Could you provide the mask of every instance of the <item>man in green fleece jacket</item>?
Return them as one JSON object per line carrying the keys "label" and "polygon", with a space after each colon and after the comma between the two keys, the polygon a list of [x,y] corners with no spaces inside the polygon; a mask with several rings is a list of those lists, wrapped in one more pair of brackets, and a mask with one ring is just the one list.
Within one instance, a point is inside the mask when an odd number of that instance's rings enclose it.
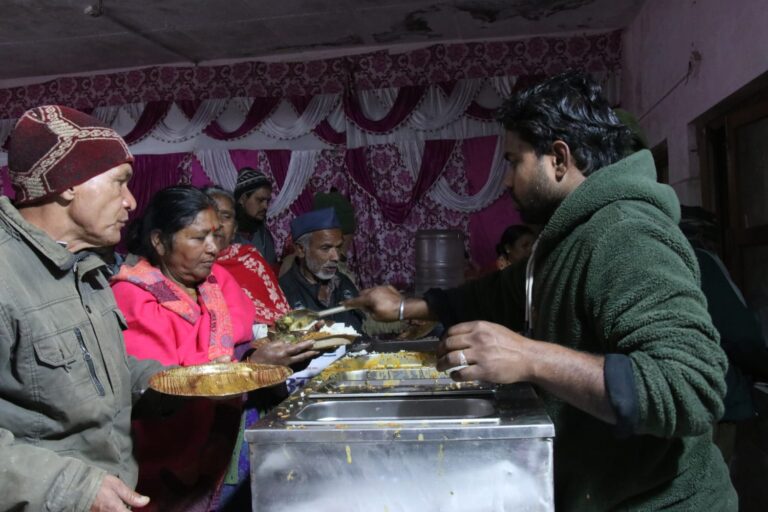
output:
{"label": "man in green fleece jacket", "polygon": [[645,510],[736,511],[737,499],[721,456],[711,440],[711,425],[722,415],[726,362],[699,286],[699,271],[694,253],[677,226],[681,209],[672,188],[658,183],[649,151],[631,153],[631,134],[610,109],[598,86],[582,73],[569,73],[550,79],[507,100],[499,113],[506,131],[505,156],[510,165],[505,180],[526,222],[544,225],[528,262],[450,290],[431,290],[421,299],[403,299],[391,286],[368,289],[347,304],[363,307],[378,319],[437,318],[449,327],[439,349],[438,369],[468,365],[452,375],[457,380],[481,380],[499,383],[530,382],[537,386],[555,425],[555,498],[557,511]]}

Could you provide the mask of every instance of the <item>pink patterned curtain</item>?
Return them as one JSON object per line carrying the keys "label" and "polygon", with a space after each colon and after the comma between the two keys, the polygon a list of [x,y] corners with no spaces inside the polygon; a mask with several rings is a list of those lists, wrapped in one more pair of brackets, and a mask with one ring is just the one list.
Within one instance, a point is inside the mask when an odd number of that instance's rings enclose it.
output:
{"label": "pink patterned curtain", "polygon": [[[511,224],[521,224],[520,217],[509,194],[505,193],[489,206],[484,209],[469,215],[469,251],[476,263],[483,268],[489,268],[495,264],[495,247],[499,240],[504,229]],[[464,167],[467,178],[467,193],[472,196],[481,189],[488,179],[495,148],[497,143],[497,137],[485,137],[481,138],[468,139],[463,142],[463,155]]]}
{"label": "pink patterned curtain", "polygon": [[158,191],[167,187],[179,184],[185,181],[185,170],[182,165],[188,160],[189,155],[185,153],[176,153],[163,155],[136,155],[133,165],[133,176],[129,184],[129,188],[136,199],[137,206],[130,216],[131,220],[142,213],[152,196]]}
{"label": "pink patterned curtain", "polygon": [[165,101],[152,101],[147,103],[142,113],[135,126],[131,131],[123,137],[128,144],[134,144],[145,138],[166,115],[171,106],[171,102]]}
{"label": "pink patterned curtain", "polygon": [[[225,131],[215,119],[204,129],[204,133],[212,138],[219,140],[230,140],[240,138],[245,136],[253,130],[274,112],[281,98],[254,98],[252,104],[243,121],[239,127],[231,131]],[[176,101],[177,105],[188,118],[192,118],[200,105],[200,101],[184,100]]]}
{"label": "pink patterned curtain", "polygon": [[399,54],[391,54],[385,51],[307,62],[271,62],[249,61],[229,65],[189,67],[152,67],[103,75],[58,78],[45,83],[0,89],[0,119],[19,117],[26,109],[43,104],[62,104],[81,109],[140,102],[224,98],[275,98],[324,94],[392,87],[421,86],[463,79],[503,76],[548,76],[570,68],[583,69],[593,73],[617,71],[621,65],[621,30],[612,32],[564,37],[535,37],[524,40],[443,44]]}
{"label": "pink patterned curtain", "polygon": [[[314,134],[322,140],[330,144],[340,146],[346,143],[345,133],[336,131],[326,119],[322,121],[312,130]],[[291,103],[298,114],[301,115],[306,109],[312,98],[309,96],[295,96],[290,98]]]}
{"label": "pink patterned curtain", "polygon": [[[470,132],[456,131],[457,140],[427,141],[417,178],[405,167],[397,145],[377,141],[394,140],[399,129],[408,136],[415,131],[410,118],[421,105],[427,87],[440,86],[448,97],[460,81],[481,80],[506,94],[511,86],[510,77],[515,77],[514,90],[571,67],[606,76],[618,73],[621,63],[621,32],[613,32],[561,38],[539,37],[522,40],[437,45],[397,54],[381,52],[308,62],[243,62],[224,66],[156,67],[83,77],[62,77],[51,81],[0,90],[0,120],[11,120],[33,105],[56,103],[84,109],[142,103],[146,105],[125,139],[132,144],[147,138],[166,116],[174,102],[191,119],[206,100],[252,99],[252,105],[234,130],[224,130],[217,120],[223,109],[209,109],[212,113],[202,133],[221,142],[257,136],[275,137],[264,146],[303,149],[289,144],[311,134],[333,147],[320,152],[310,181],[293,205],[268,221],[279,252],[288,238],[289,222],[294,216],[310,209],[313,193],[334,187],[349,197],[355,207],[359,229],[354,239],[352,266],[359,273],[362,286],[389,282],[405,289],[413,279],[414,239],[417,229],[459,229],[468,234],[468,250],[482,266],[493,262],[495,244],[503,228],[520,220],[506,194],[481,211],[469,214],[456,212],[430,198],[430,188],[442,177],[457,195],[474,195],[486,182],[493,155],[494,138],[460,139]],[[175,153],[163,155],[138,155],[131,187],[137,197],[140,213],[153,192],[181,182],[202,186],[211,180],[202,167],[187,154]],[[322,120],[308,115],[317,124],[290,141],[265,131],[264,121],[274,115],[281,99],[288,99],[300,117],[315,97],[323,93],[342,95],[343,117],[336,118],[337,110]],[[290,160],[289,149],[266,150],[254,148],[228,151],[234,168],[250,166],[271,172],[276,195],[285,184]],[[355,91],[399,87],[393,106],[381,120],[368,119]],[[471,100],[456,124],[485,122],[493,119],[493,110]],[[1,171],[4,192],[11,193],[6,171]],[[420,128],[423,138],[429,138],[431,128]],[[226,173],[233,173],[227,162]]]}
{"label": "pink patterned curtain", "polygon": [[345,113],[348,119],[364,130],[373,133],[388,133],[394,131],[412,112],[416,107],[424,94],[425,86],[408,86],[400,88],[394,104],[385,117],[380,120],[375,121],[367,118],[363,112],[356,95],[352,94],[344,94],[344,105]]}
{"label": "pink patterned curtain", "polygon": [[358,185],[375,198],[381,209],[383,215],[387,220],[396,224],[402,224],[415,205],[441,174],[453,150],[456,141],[450,140],[432,140],[426,142],[422,162],[417,181],[406,201],[396,201],[382,197],[377,192],[373,179],[373,174],[369,168],[366,158],[366,147],[347,150],[346,157],[347,169]]}
{"label": "pink patterned curtain", "polygon": [[[461,141],[435,141],[426,148],[427,154],[418,179],[414,180],[404,164],[396,144],[384,144],[350,151],[361,154],[368,172],[368,179],[348,167],[349,159],[349,150],[331,149],[321,152],[309,184],[298,201],[289,209],[269,221],[269,226],[276,240],[280,253],[288,240],[290,219],[311,208],[311,198],[317,192],[335,188],[348,197],[355,208],[358,227],[353,243],[352,267],[358,273],[361,286],[389,283],[406,290],[412,285],[415,263],[414,246],[415,234],[418,229],[458,229],[469,233],[469,248],[476,261],[482,265],[491,264],[494,258],[494,247],[502,229],[519,220],[509,197],[503,196],[485,210],[468,215],[455,212],[432,200],[428,193],[430,185],[439,177],[445,178],[454,190],[464,195],[471,195],[481,188],[487,178],[495,144],[495,137]],[[163,155],[138,155],[134,164],[134,176],[129,185],[137,200],[138,206],[132,218],[143,211],[150,197],[161,188],[185,182],[198,186],[209,184],[210,180],[196,159],[189,160],[189,154],[178,153]],[[287,152],[250,150],[233,150],[228,153],[235,168],[250,166],[282,174],[287,167]],[[6,168],[0,168],[5,194],[11,194]],[[276,193],[286,177],[273,175]]]}
{"label": "pink patterned curtain", "polygon": [[[403,158],[396,144],[383,144],[363,148],[362,155],[371,179],[362,179],[368,190],[359,181],[360,177],[348,166],[350,150],[332,149],[320,151],[311,179],[303,194],[309,203],[315,193],[335,188],[350,199],[355,210],[358,227],[353,243],[351,265],[358,274],[362,287],[388,282],[404,289],[411,287],[415,265],[414,246],[415,234],[418,229],[457,229],[467,232],[471,216],[453,211],[431,199],[428,193],[430,184],[440,177],[445,178],[454,190],[464,195],[469,194],[467,172],[477,173],[478,182],[482,179],[483,165],[489,166],[493,151],[493,140],[468,151],[456,147],[458,141],[435,141],[427,151],[437,157],[424,159],[432,163],[423,163],[421,179],[414,179],[409,170],[404,167]],[[235,168],[250,166],[281,175],[283,167],[288,165],[285,153],[268,150],[233,150],[228,153]],[[291,219],[312,207],[297,200],[293,206],[268,221],[270,230],[274,236],[279,254],[283,252],[289,240],[289,226]],[[469,165],[467,159],[479,152],[488,150],[488,158]],[[272,174],[276,195],[285,178]],[[486,247],[479,243],[474,250],[493,252],[494,240]],[[199,163],[193,162],[191,166],[192,174],[201,169]],[[470,235],[470,240],[479,240],[474,235]],[[304,210],[295,206],[302,203]]]}
{"label": "pink patterned curtain", "polygon": [[[272,174],[277,185],[278,190],[284,186],[288,172],[291,156],[291,151],[287,150],[266,150],[265,152],[271,168]],[[290,208],[294,214],[299,215],[311,210],[313,197],[309,190],[305,189],[293,203]]]}
{"label": "pink patterned curtain", "polygon": [[10,179],[7,166],[2,166],[0,169],[0,179],[2,182],[2,189],[0,192],[12,199],[16,196],[11,185]]}

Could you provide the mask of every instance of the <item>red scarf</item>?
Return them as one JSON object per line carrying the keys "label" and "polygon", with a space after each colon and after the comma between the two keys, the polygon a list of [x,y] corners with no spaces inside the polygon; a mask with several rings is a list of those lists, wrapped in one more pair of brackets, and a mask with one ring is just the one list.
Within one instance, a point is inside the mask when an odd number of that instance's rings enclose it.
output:
{"label": "red scarf", "polygon": [[218,256],[217,263],[227,269],[254,304],[256,312],[256,323],[272,324],[291,309],[279,285],[276,275],[256,248],[252,245],[235,243],[223,250]]}

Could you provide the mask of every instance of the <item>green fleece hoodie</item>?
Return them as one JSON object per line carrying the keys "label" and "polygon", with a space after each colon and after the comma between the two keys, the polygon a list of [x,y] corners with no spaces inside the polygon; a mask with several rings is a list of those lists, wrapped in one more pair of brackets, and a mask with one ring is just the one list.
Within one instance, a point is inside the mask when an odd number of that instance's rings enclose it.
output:
{"label": "green fleece hoodie", "polygon": [[[532,326],[534,339],[551,341],[581,351],[615,356],[625,361],[627,383],[622,390],[608,388],[609,393],[630,395],[634,406],[625,436],[614,427],[542,391],[543,399],[556,427],[555,452],[555,493],[557,511],[658,510],[724,511],[737,509],[736,497],[725,464],[711,440],[711,424],[722,415],[726,362],[699,286],[699,272],[694,252],[678,228],[679,204],[671,187],[657,183],[651,154],[643,150],[592,174],[562,202],[540,235],[535,255]],[[512,268],[427,300],[442,318],[454,322],[481,318],[520,329],[524,302],[519,269]]]}

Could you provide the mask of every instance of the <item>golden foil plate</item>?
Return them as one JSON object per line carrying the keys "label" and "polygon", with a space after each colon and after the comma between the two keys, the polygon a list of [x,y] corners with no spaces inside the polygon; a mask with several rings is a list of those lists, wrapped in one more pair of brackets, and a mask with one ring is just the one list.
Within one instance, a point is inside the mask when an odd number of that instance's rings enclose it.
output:
{"label": "golden foil plate", "polygon": [[245,362],[235,363],[214,363],[185,367],[179,367],[160,372],[151,377],[149,383],[150,388],[163,393],[172,395],[196,397],[224,397],[233,396],[257,389],[274,385],[283,382],[293,373],[291,369],[284,366],[260,364]]}

